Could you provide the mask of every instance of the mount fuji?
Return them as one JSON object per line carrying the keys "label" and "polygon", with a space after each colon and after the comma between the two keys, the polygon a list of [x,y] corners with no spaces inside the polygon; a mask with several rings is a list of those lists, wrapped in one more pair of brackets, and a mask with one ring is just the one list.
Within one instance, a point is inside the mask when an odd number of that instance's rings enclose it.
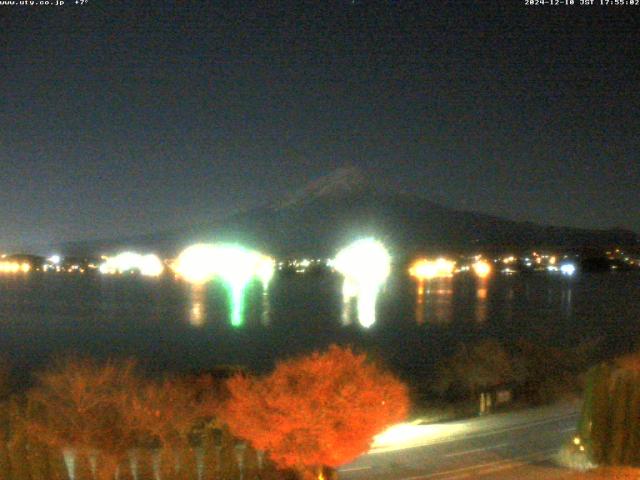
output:
{"label": "mount fuji", "polygon": [[173,231],[113,242],[85,242],[67,245],[67,250],[97,253],[97,249],[111,249],[123,246],[149,248],[171,254],[187,244],[197,241],[232,241],[252,246],[279,256],[332,256],[337,249],[355,239],[364,236],[373,236],[384,242],[395,252],[406,255],[422,252],[468,251],[517,249],[551,247],[562,248],[595,248],[613,245],[639,246],[639,237],[633,232],[619,229],[609,230],[593,230],[543,225],[527,222],[514,221],[489,215],[444,207],[418,195],[397,191],[379,184],[363,171],[355,167],[344,167],[314,181],[278,201],[238,213],[211,224],[198,225],[181,232]]}

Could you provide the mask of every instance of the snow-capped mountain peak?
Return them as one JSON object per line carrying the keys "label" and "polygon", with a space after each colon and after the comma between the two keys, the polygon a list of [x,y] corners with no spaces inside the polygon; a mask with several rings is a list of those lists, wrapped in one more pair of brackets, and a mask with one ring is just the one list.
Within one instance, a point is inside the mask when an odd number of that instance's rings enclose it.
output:
{"label": "snow-capped mountain peak", "polygon": [[338,196],[347,194],[360,192],[367,189],[372,188],[372,184],[365,174],[360,168],[353,166],[346,166],[339,168],[328,174],[313,181],[286,198],[279,206],[281,207],[288,207],[318,198]]}

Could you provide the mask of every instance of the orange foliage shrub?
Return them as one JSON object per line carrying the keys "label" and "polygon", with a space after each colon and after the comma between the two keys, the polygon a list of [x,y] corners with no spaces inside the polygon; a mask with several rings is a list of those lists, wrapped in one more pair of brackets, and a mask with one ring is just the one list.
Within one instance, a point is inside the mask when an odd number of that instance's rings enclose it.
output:
{"label": "orange foliage shrub", "polygon": [[640,353],[635,353],[617,359],[616,362],[619,366],[625,370],[633,372],[640,372]]}
{"label": "orange foliage shrub", "polygon": [[190,434],[210,423],[219,407],[223,393],[219,382],[206,375],[151,381],[136,376],[133,362],[109,362],[100,365],[88,360],[71,360],[58,364],[38,376],[37,386],[28,393],[30,414],[25,421],[27,430],[35,440],[55,449],[73,449],[79,456],[96,458],[97,475],[101,478],[112,478],[117,468],[134,448],[161,449],[163,458],[173,466],[189,447]]}
{"label": "orange foliage shrub", "polygon": [[125,392],[135,391],[139,385],[139,378],[135,375],[133,362],[110,362],[99,366],[88,360],[72,360],[59,363],[53,368],[39,375],[37,386],[29,392],[28,398],[31,414],[27,420],[27,431],[37,440],[55,448],[72,448],[81,454],[100,453],[102,465],[100,469],[105,478],[111,476],[117,465],[125,455],[127,449],[134,440],[132,436],[133,432],[128,427],[119,402],[120,396]]}
{"label": "orange foliage shrub", "polygon": [[160,447],[175,456],[189,447],[189,436],[196,428],[210,422],[220,405],[220,394],[218,386],[211,377],[204,375],[199,377],[169,378],[159,382],[145,382],[137,392],[123,392],[121,403],[121,409],[126,422],[131,430],[137,433],[137,445]]}
{"label": "orange foliage shrub", "polygon": [[238,375],[228,381],[230,396],[221,414],[233,434],[250,441],[255,449],[265,451],[280,468],[294,468],[300,471],[321,466],[336,467],[349,461],[368,450],[374,436],[392,424],[402,421],[408,413],[409,403],[407,389],[399,380],[368,361],[364,354],[357,354],[348,348],[341,348],[334,345],[325,353],[314,353],[308,356],[279,363],[273,373],[263,378],[254,378]]}

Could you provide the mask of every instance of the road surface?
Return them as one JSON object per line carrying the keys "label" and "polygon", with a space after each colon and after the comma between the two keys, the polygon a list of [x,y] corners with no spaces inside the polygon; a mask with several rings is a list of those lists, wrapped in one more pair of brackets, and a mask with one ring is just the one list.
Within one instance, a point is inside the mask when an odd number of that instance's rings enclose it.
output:
{"label": "road surface", "polygon": [[568,472],[553,464],[552,458],[562,444],[573,437],[578,418],[578,405],[566,403],[557,405],[508,413],[490,415],[467,420],[433,425],[409,424],[395,428],[378,437],[371,451],[340,469],[340,478],[344,480],[450,480],[482,478],[506,480],[557,479]]}

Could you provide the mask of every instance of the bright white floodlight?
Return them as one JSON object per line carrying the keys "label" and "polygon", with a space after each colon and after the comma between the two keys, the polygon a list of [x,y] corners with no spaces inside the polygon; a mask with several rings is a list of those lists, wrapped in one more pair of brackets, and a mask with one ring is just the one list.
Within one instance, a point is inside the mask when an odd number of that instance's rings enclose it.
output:
{"label": "bright white floodlight", "polygon": [[176,262],[175,267],[176,273],[192,284],[201,285],[217,277],[224,282],[229,290],[231,309],[231,324],[236,327],[241,326],[243,322],[244,300],[244,293],[247,286],[255,277],[259,278],[262,283],[265,293],[275,271],[275,260],[258,252],[233,244],[198,244],[187,248],[181,253]]}
{"label": "bright white floodlight", "polygon": [[420,281],[430,280],[436,278],[445,278],[453,276],[455,266],[455,262],[441,257],[434,260],[423,258],[416,260],[409,269],[409,274]]}
{"label": "bright white floodlight", "polygon": [[270,282],[274,275],[276,266],[275,265],[275,260],[270,257],[265,255],[261,255],[258,261],[256,269],[256,274],[260,280],[262,284],[263,289],[263,293],[266,293]]}
{"label": "bright white floodlight", "polygon": [[565,263],[560,266],[560,270],[563,275],[569,276],[573,276],[576,270],[576,268],[574,264],[569,263]]}
{"label": "bright white floodlight", "polygon": [[132,252],[122,252],[114,257],[108,258],[99,268],[100,272],[108,274],[123,273],[138,270],[142,276],[160,276],[165,269],[160,259],[155,254],[142,255]]}
{"label": "bright white floodlight", "polygon": [[376,300],[380,289],[385,282],[390,272],[390,256],[385,247],[379,242],[371,238],[367,238],[355,242],[341,250],[332,262],[335,269],[344,276],[343,291],[343,300],[347,303],[352,298],[357,298],[358,318],[361,325],[368,328],[375,323],[376,315]]}
{"label": "bright white floodlight", "polygon": [[215,246],[206,244],[195,244],[182,251],[178,257],[174,266],[174,271],[188,282],[197,285],[205,283],[210,280],[215,276],[215,264],[217,252]]}
{"label": "bright white floodlight", "polygon": [[139,260],[138,267],[141,275],[146,276],[150,276],[154,277],[159,276],[163,273],[164,269],[164,265],[158,256],[154,254],[141,255]]}

